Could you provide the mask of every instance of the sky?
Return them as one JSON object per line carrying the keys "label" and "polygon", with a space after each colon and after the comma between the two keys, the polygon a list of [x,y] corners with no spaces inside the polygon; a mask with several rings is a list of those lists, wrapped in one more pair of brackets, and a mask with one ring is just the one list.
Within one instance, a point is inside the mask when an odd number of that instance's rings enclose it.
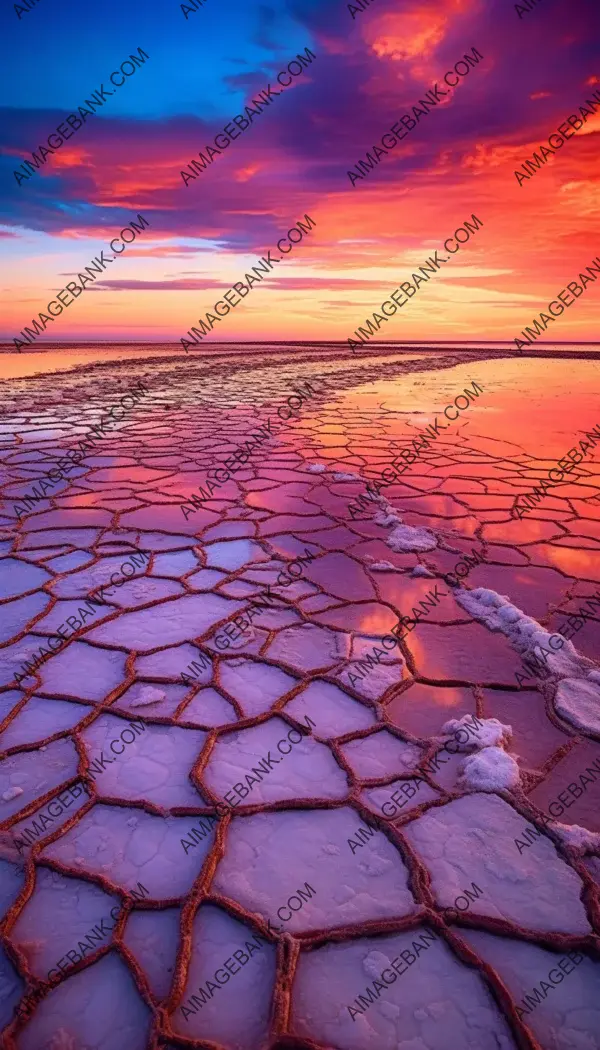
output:
{"label": "sky", "polygon": [[[80,272],[140,213],[150,222],[148,227],[35,342],[89,340],[178,341],[263,254],[308,214],[317,225],[205,340],[346,340],[459,227],[476,214],[483,227],[380,332],[385,340],[513,340],[600,252],[600,105],[530,179],[517,180],[515,172],[600,86],[598,55],[600,9],[597,0],[543,0],[530,10],[506,0],[375,0],[362,11],[338,0],[278,0],[274,3],[210,0],[194,11],[172,0],[81,5],[73,0],[41,0],[28,11],[4,1],[0,15],[6,82],[0,125],[0,339],[11,340]],[[256,95],[308,47],[316,57],[195,180],[184,182],[181,172]],[[474,47],[483,58],[362,180],[347,175],[400,119]],[[102,83],[115,94],[28,179],[18,181],[14,173]],[[554,341],[599,339],[600,285],[591,284],[547,334]],[[117,90],[109,83],[110,73],[141,47],[149,57]]]}

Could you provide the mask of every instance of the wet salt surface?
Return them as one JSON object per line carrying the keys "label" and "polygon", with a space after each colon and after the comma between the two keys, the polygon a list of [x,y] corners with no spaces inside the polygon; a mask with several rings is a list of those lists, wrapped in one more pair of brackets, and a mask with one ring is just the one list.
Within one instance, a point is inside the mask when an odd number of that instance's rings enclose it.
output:
{"label": "wet salt surface", "polygon": [[[0,737],[0,899],[4,950],[0,952],[0,1020],[8,1050],[123,1050],[211,1045],[233,1050],[279,1048],[286,1032],[299,1046],[364,1050],[599,1050],[597,990],[600,973],[600,840],[586,833],[600,831],[600,617],[594,616],[550,662],[551,678],[516,683],[527,641],[550,634],[598,590],[599,475],[592,459],[519,523],[510,518],[510,505],[552,461],[554,451],[520,446],[465,416],[383,496],[389,510],[373,505],[353,521],[348,508],[415,430],[405,409],[394,409],[390,362],[352,365],[378,387],[348,400],[346,366],[329,360],[320,377],[330,393],[311,401],[186,521],[179,507],[287,395],[292,366],[253,368],[270,400],[240,402],[236,375],[219,374],[219,396],[231,409],[210,407],[214,365],[199,373],[163,362],[152,365],[153,408],[140,409],[19,523],[13,508],[64,448],[75,448],[130,366],[98,370],[92,398],[85,375],[54,376],[60,392],[53,407],[42,379],[16,384],[17,436],[0,445],[3,467]],[[15,688],[15,675],[49,637],[137,549],[152,556],[65,645]],[[439,934],[435,943],[353,1018],[348,1008],[428,928]],[[437,585],[442,599],[394,650],[384,652],[379,641]],[[226,650],[214,641],[269,585],[277,597]],[[584,959],[528,1013],[521,1003],[568,951]],[[458,590],[441,577],[475,546],[484,556]],[[441,747],[472,714],[485,726],[452,756]],[[296,584],[277,587],[280,570],[307,551],[315,555]],[[82,942],[116,905],[120,919],[90,950]],[[455,368],[437,374],[443,392],[463,390]],[[23,1020],[13,1011],[37,987],[40,991]],[[36,985],[62,959],[56,986]],[[258,936],[261,950],[244,948]]]}

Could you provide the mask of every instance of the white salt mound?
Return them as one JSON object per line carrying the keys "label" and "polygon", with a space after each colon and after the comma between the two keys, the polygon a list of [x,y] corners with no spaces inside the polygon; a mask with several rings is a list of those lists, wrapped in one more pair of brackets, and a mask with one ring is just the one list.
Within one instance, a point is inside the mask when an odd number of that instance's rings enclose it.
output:
{"label": "white salt mound", "polygon": [[534,654],[535,647],[545,650],[541,655],[546,661],[550,670],[561,677],[585,677],[593,668],[591,662],[580,656],[571,642],[564,639],[561,649],[554,649],[549,643],[551,635],[535,620],[527,616],[507,598],[490,589],[478,588],[470,591],[462,590],[454,592],[455,600],[477,620],[484,623],[489,629],[503,633],[510,641],[516,651],[523,655]]}
{"label": "white salt mound", "polygon": [[551,825],[552,830],[560,837],[565,845],[578,854],[582,855],[587,852],[600,849],[600,834],[592,832],[578,825],[566,825],[556,822]]}
{"label": "white salt mound", "polygon": [[[483,723],[481,727],[474,729],[471,721],[472,715],[465,715],[459,719],[453,719],[445,723],[442,729],[443,733],[454,735],[458,751],[466,752],[489,747],[500,747],[510,742],[513,733],[512,726],[503,724],[495,718],[477,720]],[[455,735],[462,727],[470,729],[468,739],[464,742],[457,740]]]}
{"label": "white salt mound", "polygon": [[398,553],[407,552],[429,551],[437,548],[437,541],[434,535],[427,529],[419,527],[415,528],[407,525],[397,525],[384,542],[394,551]]}
{"label": "white salt mound", "polygon": [[327,469],[325,465],[318,463],[313,464],[308,464],[305,469],[310,472],[317,473],[324,473]]}
{"label": "white salt mound", "polygon": [[7,789],[2,795],[3,801],[8,802],[23,794],[23,788],[16,786]]}
{"label": "white salt mound", "polygon": [[517,787],[520,782],[519,768],[516,761],[501,748],[497,747],[488,747],[468,757],[464,761],[460,776],[461,786],[474,790],[491,791],[505,790]]}
{"label": "white salt mound", "polygon": [[[535,620],[527,616],[506,598],[489,589],[478,588],[471,591],[462,590],[454,592],[455,600],[477,620],[493,631],[501,631],[509,640],[517,652],[525,658],[529,655],[542,659],[558,680],[554,704],[557,714],[577,728],[590,733],[600,734],[600,670],[588,659],[580,655],[572,643],[564,639],[561,647],[557,649],[550,645],[551,635]],[[554,646],[561,636],[554,634]]]}

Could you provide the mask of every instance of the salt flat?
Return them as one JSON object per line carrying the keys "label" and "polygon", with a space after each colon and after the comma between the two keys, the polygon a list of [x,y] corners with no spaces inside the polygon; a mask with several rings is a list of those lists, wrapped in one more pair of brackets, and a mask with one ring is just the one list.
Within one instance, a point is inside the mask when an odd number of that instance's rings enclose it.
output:
{"label": "salt flat", "polygon": [[[349,1050],[593,1050],[599,1048],[600,874],[600,617],[591,610],[540,677],[523,665],[529,639],[553,638],[599,590],[600,472],[593,454],[520,522],[510,514],[515,501],[596,418],[586,391],[593,363],[568,361],[572,390],[560,416],[564,364],[441,352],[438,358],[389,352],[358,360],[304,346],[281,356],[239,354],[122,362],[13,381],[0,446],[4,506],[0,520],[4,587],[0,615],[0,779],[2,931],[0,1021],[9,1050],[135,1050],[192,1046],[247,1050],[310,1048]],[[151,392],[47,498],[22,515],[19,500],[135,380],[143,378]],[[348,509],[412,439],[475,380],[486,393],[357,516]],[[190,503],[208,478],[241,448],[248,457],[209,497]],[[443,579],[476,548],[482,556],[454,588]],[[56,654],[48,643],[68,617],[79,622]],[[250,451],[251,435],[272,417],[269,439]],[[126,580],[119,569],[137,551],[148,556]],[[84,619],[79,610],[100,587],[104,600]],[[308,383],[315,393],[294,410],[294,390]],[[391,632],[402,616],[414,624],[400,639]],[[285,586],[279,574],[300,563],[301,573]],[[267,606],[248,619],[248,608],[269,594]],[[22,669],[42,649],[47,653],[30,674]],[[437,585],[440,601],[427,607],[427,595]],[[293,411],[285,422],[276,410],[289,403]]]}

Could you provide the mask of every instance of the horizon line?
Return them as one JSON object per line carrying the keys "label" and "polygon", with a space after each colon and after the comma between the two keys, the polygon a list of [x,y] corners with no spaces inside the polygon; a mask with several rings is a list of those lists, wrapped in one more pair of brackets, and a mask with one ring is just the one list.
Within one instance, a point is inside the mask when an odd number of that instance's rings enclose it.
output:
{"label": "horizon line", "polygon": [[[96,339],[82,338],[74,340],[51,341],[28,347],[25,352],[36,352],[83,346],[107,346],[128,344],[134,346],[177,346],[180,340],[125,339],[121,338],[107,339]],[[344,346],[348,339],[334,340],[315,340],[297,339],[287,340],[265,339],[258,340],[250,339],[231,339],[229,340],[216,340],[210,343],[198,344],[197,349],[202,350],[208,347],[216,347],[229,345],[280,346]],[[425,346],[436,347],[440,345],[454,346],[461,343],[472,345],[505,343],[504,339],[467,339],[457,338],[452,340],[440,339],[372,340],[362,345],[366,348],[373,346]],[[535,345],[557,346],[600,345],[600,340],[580,339],[576,340],[536,340]],[[4,352],[5,348],[12,352],[17,352],[12,345],[12,340],[5,341],[0,337],[0,350]],[[510,345],[506,345],[507,350],[513,349]]]}

